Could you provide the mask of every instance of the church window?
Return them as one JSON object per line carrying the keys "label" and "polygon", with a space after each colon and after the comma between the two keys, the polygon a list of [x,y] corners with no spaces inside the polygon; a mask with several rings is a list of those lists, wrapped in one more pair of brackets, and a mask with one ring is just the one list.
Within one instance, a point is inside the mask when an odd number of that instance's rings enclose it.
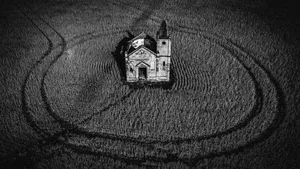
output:
{"label": "church window", "polygon": [[163,61],[163,70],[167,69],[166,68],[165,61]]}
{"label": "church window", "polygon": [[132,74],[133,70],[132,67],[130,67],[130,71]]}

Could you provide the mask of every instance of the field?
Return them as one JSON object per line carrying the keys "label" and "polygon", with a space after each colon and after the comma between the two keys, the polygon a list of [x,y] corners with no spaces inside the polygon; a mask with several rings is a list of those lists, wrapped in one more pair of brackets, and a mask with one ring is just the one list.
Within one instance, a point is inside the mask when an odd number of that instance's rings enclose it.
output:
{"label": "field", "polygon": [[[127,0],[93,0],[87,1],[71,0],[35,1],[31,0],[26,2],[2,2],[1,7],[0,45],[1,49],[0,76],[0,127],[0,168],[159,168],[245,168],[250,169],[281,168],[296,169],[300,167],[300,123],[299,109],[300,88],[299,49],[300,42],[299,21],[294,12],[291,1],[285,6],[279,1],[245,1],[229,0],[215,1],[203,0],[199,1],[163,0],[143,1]],[[130,33],[136,35],[143,31],[154,37],[162,20],[166,20],[172,41],[171,76],[174,82],[170,88],[132,88],[123,83],[121,70],[113,54],[119,42]]]}

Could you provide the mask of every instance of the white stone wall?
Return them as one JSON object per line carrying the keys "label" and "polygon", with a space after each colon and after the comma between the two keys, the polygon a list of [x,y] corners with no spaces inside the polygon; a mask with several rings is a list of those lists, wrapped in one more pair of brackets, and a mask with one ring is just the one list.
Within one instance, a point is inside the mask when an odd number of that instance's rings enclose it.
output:
{"label": "white stone wall", "polygon": [[158,69],[157,74],[157,80],[161,80],[168,81],[170,76],[170,57],[158,57],[157,60],[157,67]]}
{"label": "white stone wall", "polygon": [[169,81],[170,79],[170,57],[168,56],[171,56],[171,40],[169,39],[158,39],[157,42],[157,46],[158,54],[157,54],[158,56],[156,60],[157,60],[157,69],[158,67],[157,76],[157,80],[162,81]]}
{"label": "white stone wall", "polygon": [[[137,81],[139,77],[138,68],[141,67],[146,67],[147,69],[147,80],[156,80],[156,56],[152,53],[148,51],[145,49],[142,48],[140,49],[129,56],[127,63],[127,72],[126,70],[127,81],[131,82],[136,81]],[[130,68],[131,66],[132,70],[131,72]],[[143,62],[145,63],[140,63]]]}
{"label": "white stone wall", "polygon": [[159,39],[158,38],[157,43],[158,56],[171,56],[171,40],[169,39]]}

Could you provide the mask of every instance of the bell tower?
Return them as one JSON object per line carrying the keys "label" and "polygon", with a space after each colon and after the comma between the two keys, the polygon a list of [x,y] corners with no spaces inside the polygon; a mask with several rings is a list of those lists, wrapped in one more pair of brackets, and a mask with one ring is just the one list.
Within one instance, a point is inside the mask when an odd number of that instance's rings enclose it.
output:
{"label": "bell tower", "polygon": [[169,81],[170,79],[170,66],[171,48],[171,41],[167,31],[167,28],[166,21],[162,21],[161,25],[157,33],[157,47],[156,70],[157,80],[162,81]]}
{"label": "bell tower", "polygon": [[166,22],[165,19],[161,24],[159,31],[157,33],[157,56],[171,56],[171,42],[170,38],[167,33],[167,29]]}

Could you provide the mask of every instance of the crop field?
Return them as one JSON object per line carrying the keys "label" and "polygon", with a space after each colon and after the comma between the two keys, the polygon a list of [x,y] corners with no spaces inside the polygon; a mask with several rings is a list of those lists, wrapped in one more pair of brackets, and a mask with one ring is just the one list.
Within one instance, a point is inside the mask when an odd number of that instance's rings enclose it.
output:
{"label": "crop field", "polygon": [[[224,0],[217,1],[203,0],[152,0],[92,0],[86,1],[74,0],[30,1],[23,2],[5,2],[1,3],[0,52],[0,116],[0,168],[28,168],[32,169],[47,168],[125,168],[230,168],[237,169],[300,168],[300,73],[299,65],[300,43],[300,21],[293,12],[291,3],[283,5],[281,1],[256,0],[252,1]],[[166,20],[172,43],[171,70],[172,85],[168,88],[146,86],[137,88],[133,88],[126,84],[119,64],[113,55],[120,41],[131,34],[138,35],[142,30],[154,38],[162,20]]]}

